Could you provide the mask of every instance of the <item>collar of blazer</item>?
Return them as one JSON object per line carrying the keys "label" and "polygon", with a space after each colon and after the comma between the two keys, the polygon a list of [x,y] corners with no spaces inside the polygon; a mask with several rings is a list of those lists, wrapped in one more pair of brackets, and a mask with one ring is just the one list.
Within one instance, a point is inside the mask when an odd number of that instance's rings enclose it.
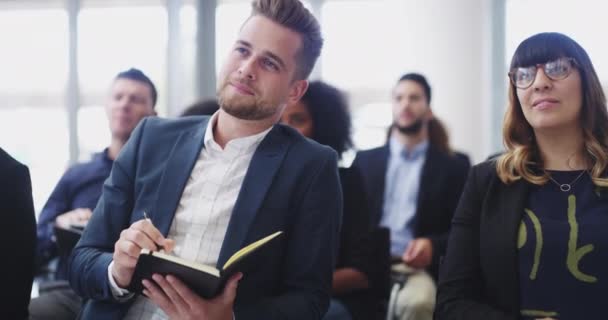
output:
{"label": "collar of blazer", "polygon": [[[248,230],[287,151],[290,141],[284,130],[279,126],[274,126],[257,148],[252,158],[239,194],[237,198],[220,253],[217,265],[221,265],[244,244]],[[172,149],[171,155],[167,162],[160,184],[156,204],[157,227],[163,234],[167,235],[184,188],[203,146],[204,134],[207,123],[206,118],[200,127],[190,130],[184,131],[176,141]]]}

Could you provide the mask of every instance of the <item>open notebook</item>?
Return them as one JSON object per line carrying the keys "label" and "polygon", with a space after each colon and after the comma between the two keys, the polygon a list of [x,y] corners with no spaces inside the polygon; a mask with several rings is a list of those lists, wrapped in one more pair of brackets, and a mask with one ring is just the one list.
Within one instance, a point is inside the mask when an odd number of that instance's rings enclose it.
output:
{"label": "open notebook", "polygon": [[143,290],[143,286],[141,282],[144,279],[151,279],[154,273],[163,275],[170,274],[174,275],[187,285],[191,289],[202,297],[208,299],[212,298],[221,293],[227,280],[234,274],[238,272],[242,272],[246,275],[249,270],[255,265],[256,261],[255,257],[260,255],[267,250],[272,250],[273,246],[272,243],[277,243],[282,238],[283,232],[279,231],[252,243],[233,254],[226,262],[221,269],[187,260],[161,252],[153,251],[142,249],[135,268],[134,274],[128,289],[129,291],[139,293]]}

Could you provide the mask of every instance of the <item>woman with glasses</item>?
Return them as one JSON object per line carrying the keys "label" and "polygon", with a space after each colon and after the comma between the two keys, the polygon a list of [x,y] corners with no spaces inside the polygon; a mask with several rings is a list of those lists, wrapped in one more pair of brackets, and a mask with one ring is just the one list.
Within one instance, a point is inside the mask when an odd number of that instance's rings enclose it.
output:
{"label": "woman with glasses", "polygon": [[498,158],[478,165],[472,169],[453,221],[446,256],[441,266],[436,313],[437,319],[605,319],[608,315],[604,307],[608,290],[608,205],[608,180],[606,173],[608,162],[608,118],[604,93],[588,55],[580,45],[565,35],[554,33],[541,33],[524,40],[518,47],[511,61],[508,109],[504,119],[503,136],[506,152]]}

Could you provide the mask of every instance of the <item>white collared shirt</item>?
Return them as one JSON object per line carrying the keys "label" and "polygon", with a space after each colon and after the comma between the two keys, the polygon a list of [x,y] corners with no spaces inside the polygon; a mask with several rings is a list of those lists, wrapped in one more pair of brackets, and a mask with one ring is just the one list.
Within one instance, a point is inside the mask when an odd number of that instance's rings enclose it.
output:
{"label": "white collared shirt", "polygon": [[[210,118],[204,137],[204,147],[201,151],[184,189],[168,234],[168,238],[174,239],[176,244],[173,254],[182,258],[213,266],[216,265],[231,215],[254,152],[271,128],[254,135],[229,141],[223,150],[215,141],[213,135],[213,128],[217,121],[218,112]],[[143,296],[138,296],[124,319],[167,319],[167,315],[150,300]],[[110,273],[111,265],[108,270],[113,294],[117,297],[124,295],[126,291],[117,287]]]}

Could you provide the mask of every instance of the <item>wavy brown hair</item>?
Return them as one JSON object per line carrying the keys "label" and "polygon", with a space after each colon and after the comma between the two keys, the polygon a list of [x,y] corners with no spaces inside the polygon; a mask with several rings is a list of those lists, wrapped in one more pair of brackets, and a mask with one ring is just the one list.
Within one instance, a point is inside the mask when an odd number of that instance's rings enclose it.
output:
{"label": "wavy brown hair", "polygon": [[[510,69],[544,63],[562,57],[572,58],[576,61],[575,66],[580,74],[583,99],[580,118],[583,135],[586,161],[591,166],[590,174],[595,185],[608,187],[608,179],[604,175],[608,162],[608,114],[606,108],[606,99],[598,77],[587,53],[579,44],[572,39],[560,33],[540,33],[526,39],[517,47],[511,62]],[[522,179],[534,184],[541,185],[549,181],[549,177],[543,169],[543,162],[534,135],[534,131],[525,118],[514,85],[510,82],[509,89],[509,102],[503,125],[503,138],[506,152],[497,159],[496,169],[499,177],[506,184]]]}
{"label": "wavy brown hair", "polygon": [[442,122],[434,116],[430,121],[429,119],[428,125],[429,143],[439,150],[449,155],[453,154],[449,141],[449,136],[447,130]]}

